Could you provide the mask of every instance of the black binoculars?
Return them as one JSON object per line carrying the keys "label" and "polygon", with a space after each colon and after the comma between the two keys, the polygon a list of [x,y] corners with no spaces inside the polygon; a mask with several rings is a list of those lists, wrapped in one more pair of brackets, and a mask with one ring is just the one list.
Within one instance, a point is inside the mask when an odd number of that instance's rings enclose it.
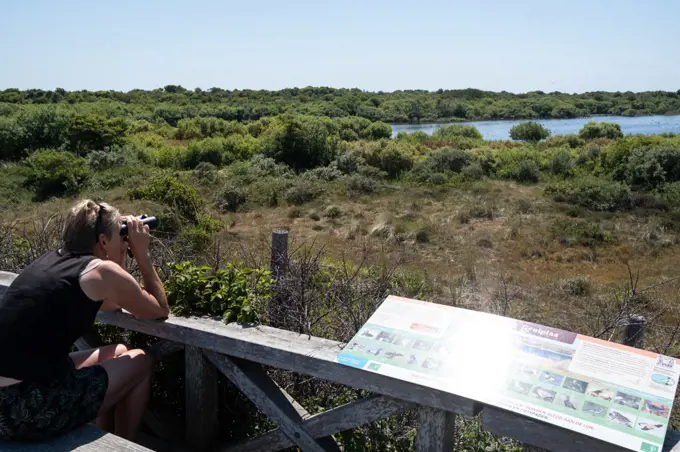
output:
{"label": "black binoculars", "polygon": [[[136,218],[141,219],[143,224],[148,225],[150,229],[154,229],[159,225],[159,220],[155,217],[149,217],[146,215],[142,215]],[[123,224],[120,231],[120,236],[126,236],[128,232],[127,225],[124,219]]]}

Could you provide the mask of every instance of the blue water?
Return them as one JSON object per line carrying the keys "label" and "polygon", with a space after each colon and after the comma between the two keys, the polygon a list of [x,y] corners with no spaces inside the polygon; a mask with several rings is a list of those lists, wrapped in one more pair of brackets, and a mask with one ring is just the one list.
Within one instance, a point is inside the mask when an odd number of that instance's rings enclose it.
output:
{"label": "blue water", "polygon": [[[589,121],[618,123],[625,135],[653,135],[667,132],[680,133],[680,115],[674,116],[647,116],[635,117],[613,116],[602,116],[586,118],[564,119],[556,119],[534,120],[551,131],[551,135],[563,135],[576,133]],[[475,126],[486,140],[501,140],[510,139],[509,130],[515,125],[529,120],[498,120],[494,121],[477,121],[458,123]],[[450,124],[408,124],[404,125],[392,125],[393,137],[401,131],[409,132],[422,131],[430,135],[441,126]]]}

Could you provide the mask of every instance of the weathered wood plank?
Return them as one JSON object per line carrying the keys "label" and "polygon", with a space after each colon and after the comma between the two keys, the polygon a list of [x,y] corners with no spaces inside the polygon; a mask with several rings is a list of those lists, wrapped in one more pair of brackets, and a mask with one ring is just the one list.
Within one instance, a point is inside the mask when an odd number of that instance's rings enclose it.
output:
{"label": "weathered wood plank", "polygon": [[301,448],[306,451],[318,452],[331,451],[339,451],[337,444],[332,446],[320,444],[302,425],[303,421],[296,408],[291,405],[287,398],[259,364],[235,358],[231,358],[212,352],[205,352],[208,359],[226,376],[270,419],[275,422],[284,433]]}
{"label": "weathered wood plank", "polygon": [[419,407],[417,415],[416,452],[452,452],[453,448],[455,427],[455,414],[453,413],[429,407]]}
{"label": "weathered wood plank", "polygon": [[186,405],[186,442],[191,450],[203,451],[213,446],[219,434],[218,411],[218,398],[217,371],[204,356],[201,349],[193,346],[185,346],[185,383]]}
{"label": "weathered wood plank", "polygon": [[139,320],[126,313],[101,311],[96,318],[101,322],[228,355],[312,376],[402,400],[470,416],[478,414],[482,405],[463,397],[402,380],[336,363],[335,357],[345,344],[334,341],[301,335],[293,332],[266,327],[228,324],[209,319],[176,317],[172,316],[164,321]]}
{"label": "weathered wood plank", "polygon": [[592,437],[511,412],[490,406],[486,406],[482,412],[482,419],[483,429],[497,435],[511,438],[526,444],[555,452],[579,452],[591,450],[601,452],[620,452],[624,449],[618,446],[598,440]]}
{"label": "weathered wood plank", "polygon": [[151,450],[135,443],[109,433],[104,432],[89,424],[61,437],[50,441],[30,443],[4,443],[0,442],[0,451],[7,452],[62,452],[67,451],[90,452],[152,452]]}
{"label": "weathered wood plank", "polygon": [[149,347],[146,351],[157,361],[161,360],[166,357],[170,355],[181,351],[185,349],[184,344],[176,342],[165,340],[160,340]]}
{"label": "weathered wood plank", "polygon": [[[302,423],[304,427],[313,437],[317,438],[345,431],[397,414],[416,406],[410,403],[382,396],[375,395],[366,398],[354,401],[310,417]],[[295,445],[281,429],[276,429],[257,437],[234,444],[230,444],[220,450],[220,452],[271,452],[281,450]]]}

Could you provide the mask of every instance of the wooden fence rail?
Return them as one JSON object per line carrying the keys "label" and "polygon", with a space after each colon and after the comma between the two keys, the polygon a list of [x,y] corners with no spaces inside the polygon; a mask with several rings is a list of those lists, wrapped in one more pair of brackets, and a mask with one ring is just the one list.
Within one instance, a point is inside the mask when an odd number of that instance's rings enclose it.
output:
{"label": "wooden fence rail", "polygon": [[[453,450],[454,415],[474,416],[481,413],[483,429],[492,433],[516,439],[527,445],[552,451],[619,451],[623,449],[578,433],[442,391],[336,363],[335,357],[345,344],[264,326],[230,324],[203,318],[171,317],[164,321],[139,320],[124,312],[102,312],[96,318],[100,322],[164,339],[155,346],[153,352],[158,358],[183,350],[186,358],[186,443],[189,450],[242,451],[276,451],[295,445],[306,451],[340,451],[332,435],[408,410],[417,410],[416,450],[420,452],[444,452]],[[234,444],[217,444],[217,372],[222,373],[242,391],[278,428],[257,437]],[[370,396],[312,416],[268,376],[262,365],[288,370],[371,392]],[[680,452],[679,437],[675,431],[669,431],[664,451]],[[16,275],[0,271],[0,298]],[[95,346],[89,338],[80,338],[79,347]],[[144,417],[153,430],[163,430],[163,426],[153,426],[153,417]]]}

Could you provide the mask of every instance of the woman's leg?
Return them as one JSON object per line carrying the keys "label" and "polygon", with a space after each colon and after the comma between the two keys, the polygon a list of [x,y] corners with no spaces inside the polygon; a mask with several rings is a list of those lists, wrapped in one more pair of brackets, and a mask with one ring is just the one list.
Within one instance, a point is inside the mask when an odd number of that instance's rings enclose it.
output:
{"label": "woman's leg", "polygon": [[[128,346],[121,344],[115,344],[71,353],[70,356],[76,368],[79,369],[101,363],[107,360],[119,357],[124,353],[130,351]],[[114,409],[111,409],[97,417],[96,422],[97,428],[111,433],[115,433],[115,418]]]}
{"label": "woman's leg", "polygon": [[139,430],[149,397],[150,391],[150,382],[153,369],[153,359],[139,348],[125,352],[116,358],[99,363],[107,371],[109,382],[104,401],[100,410],[100,416],[104,416],[115,407],[115,434],[133,441]]}
{"label": "woman's leg", "polygon": [[76,368],[79,369],[101,363],[109,359],[115,358],[130,350],[130,348],[122,344],[115,344],[71,353],[69,354]]}

